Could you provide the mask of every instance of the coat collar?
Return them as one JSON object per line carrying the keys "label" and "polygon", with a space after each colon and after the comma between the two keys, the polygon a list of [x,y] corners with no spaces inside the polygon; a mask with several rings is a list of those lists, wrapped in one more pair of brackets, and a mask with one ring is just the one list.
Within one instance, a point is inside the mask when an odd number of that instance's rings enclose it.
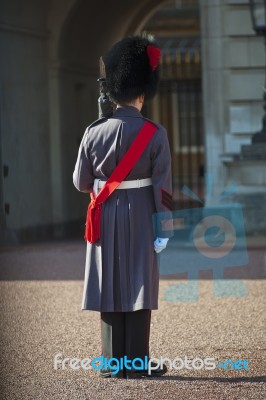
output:
{"label": "coat collar", "polygon": [[136,107],[132,106],[125,106],[117,108],[113,115],[114,118],[127,117],[143,118],[142,114],[139,111]]}

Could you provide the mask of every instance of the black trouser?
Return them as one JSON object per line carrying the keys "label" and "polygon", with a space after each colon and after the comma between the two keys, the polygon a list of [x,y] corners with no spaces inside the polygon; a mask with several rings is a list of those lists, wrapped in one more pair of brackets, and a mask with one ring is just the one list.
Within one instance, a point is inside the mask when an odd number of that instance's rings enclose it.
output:
{"label": "black trouser", "polygon": [[101,312],[101,327],[102,349],[102,354],[106,359],[115,358],[119,359],[127,355],[127,359],[133,360],[135,358],[139,358],[144,359],[145,356],[149,357],[149,340],[150,330],[151,310],[145,309],[132,312]]}

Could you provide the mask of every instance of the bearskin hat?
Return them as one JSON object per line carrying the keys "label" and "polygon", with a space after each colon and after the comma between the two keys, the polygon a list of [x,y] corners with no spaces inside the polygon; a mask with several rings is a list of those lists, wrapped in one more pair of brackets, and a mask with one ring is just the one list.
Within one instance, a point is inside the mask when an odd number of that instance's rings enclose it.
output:
{"label": "bearskin hat", "polygon": [[133,101],[139,96],[144,95],[146,100],[152,98],[156,93],[159,82],[159,74],[160,50],[151,37],[134,36],[125,38],[115,44],[103,58],[105,66],[107,92],[112,100],[117,103],[123,103]]}

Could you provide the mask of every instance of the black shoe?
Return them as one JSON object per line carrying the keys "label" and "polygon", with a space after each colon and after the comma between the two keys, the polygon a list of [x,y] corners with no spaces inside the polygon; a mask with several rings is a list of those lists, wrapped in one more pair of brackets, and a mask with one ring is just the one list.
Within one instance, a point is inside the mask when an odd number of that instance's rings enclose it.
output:
{"label": "black shoe", "polygon": [[[137,379],[143,377],[158,377],[163,375],[167,372],[167,368],[165,364],[164,365],[163,363],[162,368],[159,366],[149,372],[149,371],[145,369],[143,370],[131,369],[133,370],[127,370],[127,378],[130,379]],[[152,362],[150,366],[154,366],[158,365]]]}
{"label": "black shoe", "polygon": [[104,378],[108,378],[112,376],[112,371],[109,369],[107,369],[101,368],[99,372],[100,376],[100,377]]}
{"label": "black shoe", "polygon": [[102,368],[101,368],[99,373],[101,378],[124,378],[126,377],[122,369],[122,371],[119,370],[118,373],[114,374],[114,370],[112,370],[109,368],[106,369]]}

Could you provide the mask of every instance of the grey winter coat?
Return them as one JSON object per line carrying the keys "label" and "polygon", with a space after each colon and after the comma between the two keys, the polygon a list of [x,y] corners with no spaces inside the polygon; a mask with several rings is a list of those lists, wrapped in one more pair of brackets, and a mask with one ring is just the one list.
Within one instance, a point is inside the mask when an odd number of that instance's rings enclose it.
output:
{"label": "grey winter coat", "polygon": [[[171,205],[172,184],[171,179],[171,159],[168,140],[165,129],[157,123],[158,129],[139,160],[125,180],[132,180],[152,177],[152,186],[130,189],[116,189],[103,205],[101,221],[101,240],[95,244],[87,243],[84,288],[82,303],[82,309],[106,312],[119,311],[133,311],[141,309],[158,309],[158,297],[159,275],[157,264],[157,255],[153,248],[154,236],[152,218],[153,212],[168,211]],[[87,192],[91,190],[95,177],[106,181],[137,135],[145,120],[136,107],[126,106],[117,109],[111,118],[98,120],[86,129],[81,143],[73,176],[74,185],[79,191]]]}

